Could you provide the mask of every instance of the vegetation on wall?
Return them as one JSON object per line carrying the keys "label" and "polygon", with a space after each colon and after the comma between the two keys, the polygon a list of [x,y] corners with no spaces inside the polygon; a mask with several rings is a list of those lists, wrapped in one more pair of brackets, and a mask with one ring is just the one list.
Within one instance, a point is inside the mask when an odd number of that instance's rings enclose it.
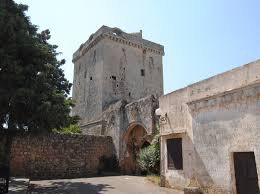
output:
{"label": "vegetation on wall", "polygon": [[75,124],[73,126],[72,124],[67,127],[62,128],[58,129],[57,128],[53,129],[53,132],[57,133],[66,134],[81,134],[82,132],[79,126]]}

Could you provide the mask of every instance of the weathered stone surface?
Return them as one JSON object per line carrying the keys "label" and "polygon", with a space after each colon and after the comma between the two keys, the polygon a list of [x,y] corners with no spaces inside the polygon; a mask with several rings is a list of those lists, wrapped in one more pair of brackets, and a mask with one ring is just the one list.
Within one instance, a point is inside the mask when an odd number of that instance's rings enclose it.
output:
{"label": "weathered stone surface", "polygon": [[23,176],[35,179],[44,179],[85,177],[95,175],[97,174],[101,167],[100,161],[102,157],[113,157],[115,153],[114,150],[114,146],[111,137],[101,136],[58,134],[51,134],[47,135],[26,135],[14,137],[11,149],[11,172],[12,176]]}
{"label": "weathered stone surface", "polygon": [[127,154],[127,140],[132,131],[144,129],[146,134],[150,135],[154,133],[155,129],[155,116],[154,112],[158,105],[158,97],[163,94],[162,56],[164,55],[164,48],[160,45],[149,41],[142,38],[142,33],[126,33],[118,28],[110,28],[106,26],[102,26],[98,31],[90,36],[89,40],[82,44],[78,50],[73,54],[74,70],[73,93],[73,98],[76,102],[76,106],[72,109],[72,114],[81,116],[80,126],[85,134],[100,135],[107,135],[112,137],[120,165]]}
{"label": "weathered stone surface", "polygon": [[155,121],[156,123],[155,109],[158,108],[158,99],[151,95],[128,104],[126,104],[126,101],[119,101],[115,103],[110,105],[103,113],[103,121],[105,121],[105,125],[103,127],[103,134],[112,137],[121,168],[123,169],[124,162],[125,156],[130,154],[127,151],[127,142],[133,130],[137,130],[138,126],[144,129],[147,135],[147,139],[144,139],[143,144],[145,140],[150,141],[149,136],[151,136],[155,133],[156,129]]}
{"label": "weathered stone surface", "polygon": [[[179,188],[183,188],[190,183],[191,179],[195,178],[203,189],[204,193],[235,193],[235,184],[233,152],[254,152],[257,167],[258,177],[258,181],[260,181],[260,159],[259,155],[260,141],[260,106],[259,102],[260,84],[260,60],[235,69],[188,86],[184,88],[163,96],[159,100],[160,113],[161,153],[161,171],[162,177],[165,177],[164,183],[169,186]],[[169,170],[167,167],[167,156],[166,139],[180,137],[182,138],[183,162],[183,170]]]}
{"label": "weathered stone surface", "polygon": [[184,190],[184,194],[201,194],[200,189],[196,187],[185,187]]}
{"label": "weathered stone surface", "polygon": [[124,100],[128,103],[139,99],[149,95],[153,95],[157,97],[163,94],[162,56],[164,52],[163,46],[143,39],[141,33],[126,33],[117,28],[110,28],[106,26],[102,26],[97,32],[92,35],[86,43],[82,44],[78,50],[73,54],[74,69],[73,92],[73,98],[76,102],[76,106],[72,109],[72,114],[76,114],[80,116],[82,129],[88,131],[89,127],[93,129],[95,123],[97,130],[102,130],[102,116],[103,112],[110,105],[120,100]]}

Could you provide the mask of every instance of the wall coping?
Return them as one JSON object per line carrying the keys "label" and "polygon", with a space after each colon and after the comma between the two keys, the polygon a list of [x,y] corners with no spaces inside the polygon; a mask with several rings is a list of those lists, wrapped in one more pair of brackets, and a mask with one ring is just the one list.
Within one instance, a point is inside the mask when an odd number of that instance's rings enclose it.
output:
{"label": "wall coping", "polygon": [[[249,92],[248,92],[244,95],[236,95],[237,93],[242,92],[245,90],[249,90],[253,88],[260,87],[260,81],[259,81],[252,84],[245,86],[222,92],[216,94],[191,101],[186,103],[189,107],[191,111],[194,111],[200,109],[204,107],[214,106],[220,103],[235,102],[251,98],[255,98],[255,93]],[[218,100],[218,98],[225,98],[222,100]]]}
{"label": "wall coping", "polygon": [[191,105],[191,104],[200,103],[198,102],[209,100],[214,98],[221,97],[226,95],[235,93],[244,89],[249,89],[255,87],[260,86],[260,81],[258,81],[249,85],[244,86],[237,88],[229,90],[222,92],[217,93],[210,96],[208,96],[197,99],[187,102],[186,104]]}
{"label": "wall coping", "polygon": [[[241,70],[247,71],[249,69],[254,68],[255,65],[260,65],[260,59],[253,61],[246,64],[232,69],[224,72],[222,73],[217,74],[207,78],[194,83],[188,85],[182,88],[180,88],[171,92],[168,93],[160,97],[160,100],[166,97],[173,95],[182,91],[189,90],[196,86],[198,86],[205,83],[209,82],[209,81],[214,79],[214,78],[226,76],[231,73],[235,73],[235,74]],[[243,86],[252,84],[252,81],[251,83],[249,82],[242,84],[241,83],[240,87],[244,87]],[[260,77],[257,77],[259,78],[255,80],[260,80]]]}

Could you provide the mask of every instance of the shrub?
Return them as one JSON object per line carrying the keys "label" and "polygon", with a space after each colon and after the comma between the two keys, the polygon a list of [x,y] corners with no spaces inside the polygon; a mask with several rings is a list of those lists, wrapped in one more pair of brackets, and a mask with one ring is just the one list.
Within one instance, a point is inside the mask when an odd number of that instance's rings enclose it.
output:
{"label": "shrub", "polygon": [[56,129],[56,128],[52,130],[53,132],[65,134],[80,134],[82,132],[79,126],[77,125],[70,125],[67,127],[59,129]]}
{"label": "shrub", "polygon": [[155,136],[155,137],[153,140],[151,145],[140,150],[139,157],[138,156],[137,162],[141,170],[145,171],[150,174],[159,174],[160,170],[160,144],[158,138],[158,136]]}

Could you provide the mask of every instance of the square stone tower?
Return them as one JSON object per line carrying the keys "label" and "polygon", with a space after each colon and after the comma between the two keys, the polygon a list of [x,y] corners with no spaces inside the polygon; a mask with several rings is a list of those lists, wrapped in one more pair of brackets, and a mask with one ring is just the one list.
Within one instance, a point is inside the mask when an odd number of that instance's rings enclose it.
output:
{"label": "square stone tower", "polygon": [[[73,90],[72,98],[77,102],[71,113],[74,115],[78,114],[81,118],[80,125],[83,130],[86,128],[89,134],[99,134],[99,129],[102,129],[103,123],[102,115],[104,110],[112,104],[120,100],[124,100],[128,103],[153,94],[156,98],[163,94],[163,76],[162,57],[164,54],[164,50],[163,46],[144,39],[142,37],[142,31],[135,33],[126,33],[118,28],[111,28],[103,25],[98,31],[91,35],[87,41],[73,54],[74,71]],[[91,131],[91,128],[96,129]]]}

